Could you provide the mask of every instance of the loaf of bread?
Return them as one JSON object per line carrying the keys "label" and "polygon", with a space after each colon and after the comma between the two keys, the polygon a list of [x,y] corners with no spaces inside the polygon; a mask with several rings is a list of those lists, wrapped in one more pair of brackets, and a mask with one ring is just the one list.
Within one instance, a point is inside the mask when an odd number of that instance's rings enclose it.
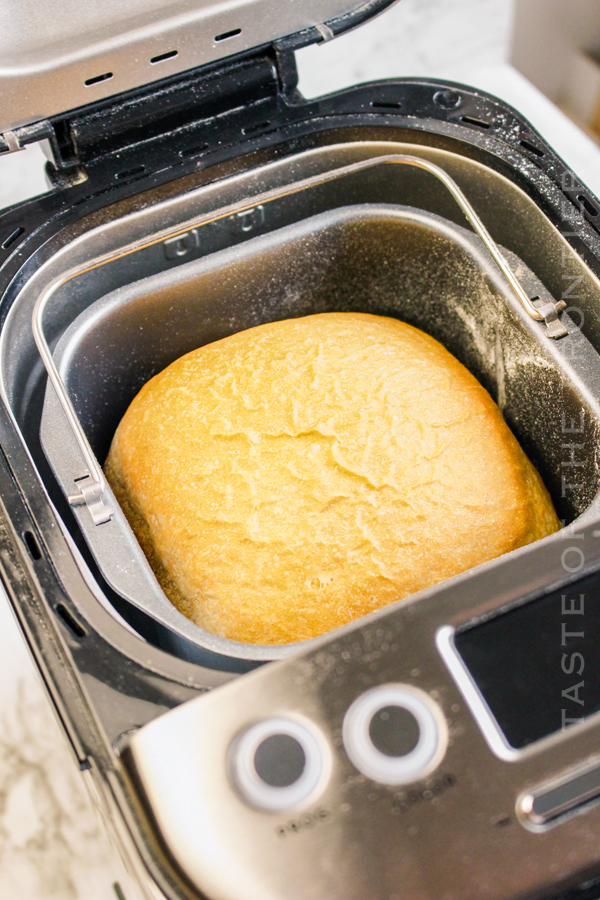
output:
{"label": "loaf of bread", "polygon": [[105,467],[107,477],[167,596],[180,611],[208,631],[234,640],[264,644],[293,642],[316,636],[456,574],[559,530],[560,523],[538,472],[525,455],[489,394],[443,346],[426,334],[394,319],[356,313],[330,313],[266,324],[233,335],[183,356],[147,383],[132,402],[116,432]]}

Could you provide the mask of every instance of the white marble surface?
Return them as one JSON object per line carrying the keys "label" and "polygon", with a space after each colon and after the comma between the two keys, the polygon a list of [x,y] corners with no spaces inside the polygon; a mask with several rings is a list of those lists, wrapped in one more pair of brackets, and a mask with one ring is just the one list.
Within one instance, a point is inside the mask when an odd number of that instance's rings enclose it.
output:
{"label": "white marble surface", "polygon": [[[82,788],[81,778],[64,743],[5,599],[0,595],[0,900],[115,900],[114,882],[121,883],[126,900],[133,900],[134,888],[130,889],[121,864],[103,836],[99,822]],[[303,50],[298,55],[302,88],[308,96],[324,93],[362,81],[395,76],[428,75],[461,81],[486,89],[518,107],[549,140],[568,163],[596,193],[600,193],[600,150],[517,72],[506,65],[512,13],[511,0],[405,0],[356,32],[325,45]],[[0,207],[36,194],[44,189],[41,152],[35,148],[0,160]]]}
{"label": "white marble surface", "polygon": [[5,900],[118,900],[113,885],[119,883],[127,900],[138,900],[119,858],[106,839],[98,816],[89,801],[80,775],[57,723],[3,591],[0,588],[0,899]]}
{"label": "white marble surface", "polygon": [[514,6],[513,0],[402,0],[377,17],[336,40],[302,49],[297,54],[302,92],[309,97],[336,90],[361,82],[391,77],[424,76],[460,80],[475,67],[503,63],[508,59]]}
{"label": "white marble surface", "polygon": [[0,209],[12,205],[45,192],[48,188],[44,172],[46,158],[38,144],[33,144],[18,152],[0,157]]}

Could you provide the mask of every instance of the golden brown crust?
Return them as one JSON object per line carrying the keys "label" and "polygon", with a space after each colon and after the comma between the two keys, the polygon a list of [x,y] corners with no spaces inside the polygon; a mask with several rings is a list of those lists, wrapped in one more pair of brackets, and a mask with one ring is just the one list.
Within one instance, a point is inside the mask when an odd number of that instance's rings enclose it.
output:
{"label": "golden brown crust", "polygon": [[186,616],[213,633],[251,643],[286,643],[318,635],[432,584],[558,530],[561,526],[542,481],[505,423],[496,404],[471,374],[433,338],[395,319],[355,313],[330,313],[263,325],[228,337],[184,356],[147,383],[133,401],[116,432],[106,465],[107,477],[167,596]]}

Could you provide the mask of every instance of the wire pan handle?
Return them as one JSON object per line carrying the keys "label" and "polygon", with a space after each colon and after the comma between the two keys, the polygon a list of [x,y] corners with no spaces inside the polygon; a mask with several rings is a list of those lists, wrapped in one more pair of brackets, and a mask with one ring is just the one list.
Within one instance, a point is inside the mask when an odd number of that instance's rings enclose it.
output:
{"label": "wire pan handle", "polygon": [[227,206],[185,224],[187,228],[163,233],[149,241],[141,241],[119,253],[99,257],[84,267],[71,270],[47,287],[37,299],[32,316],[33,335],[43,363],[77,443],[87,469],[85,473],[73,479],[77,492],[67,497],[71,506],[87,506],[94,524],[99,525],[110,520],[115,510],[105,499],[106,483],[103,472],[91,448],[70,400],[44,334],[43,319],[47,304],[57,289],[73,278],[114,259],[127,255],[141,248],[164,240],[168,237],[185,233],[190,227],[206,224],[253,208],[258,205],[296,193],[310,187],[383,164],[410,165],[426,171],[438,178],[448,190],[485,246],[518,300],[533,319],[546,322],[547,336],[555,339],[567,335],[567,330],[558,317],[565,305],[563,301],[552,303],[529,297],[480,218],[461,189],[445,170],[437,165],[421,158],[402,154],[390,154],[349,164],[255,196],[248,200]]}

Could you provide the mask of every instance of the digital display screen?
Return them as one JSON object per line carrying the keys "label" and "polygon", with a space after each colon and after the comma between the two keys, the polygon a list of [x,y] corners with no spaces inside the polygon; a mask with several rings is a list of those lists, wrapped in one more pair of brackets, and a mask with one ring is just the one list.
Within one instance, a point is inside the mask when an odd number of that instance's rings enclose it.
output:
{"label": "digital display screen", "polygon": [[455,634],[455,646],[510,745],[520,749],[542,738],[569,727],[600,709],[600,572],[526,603]]}

